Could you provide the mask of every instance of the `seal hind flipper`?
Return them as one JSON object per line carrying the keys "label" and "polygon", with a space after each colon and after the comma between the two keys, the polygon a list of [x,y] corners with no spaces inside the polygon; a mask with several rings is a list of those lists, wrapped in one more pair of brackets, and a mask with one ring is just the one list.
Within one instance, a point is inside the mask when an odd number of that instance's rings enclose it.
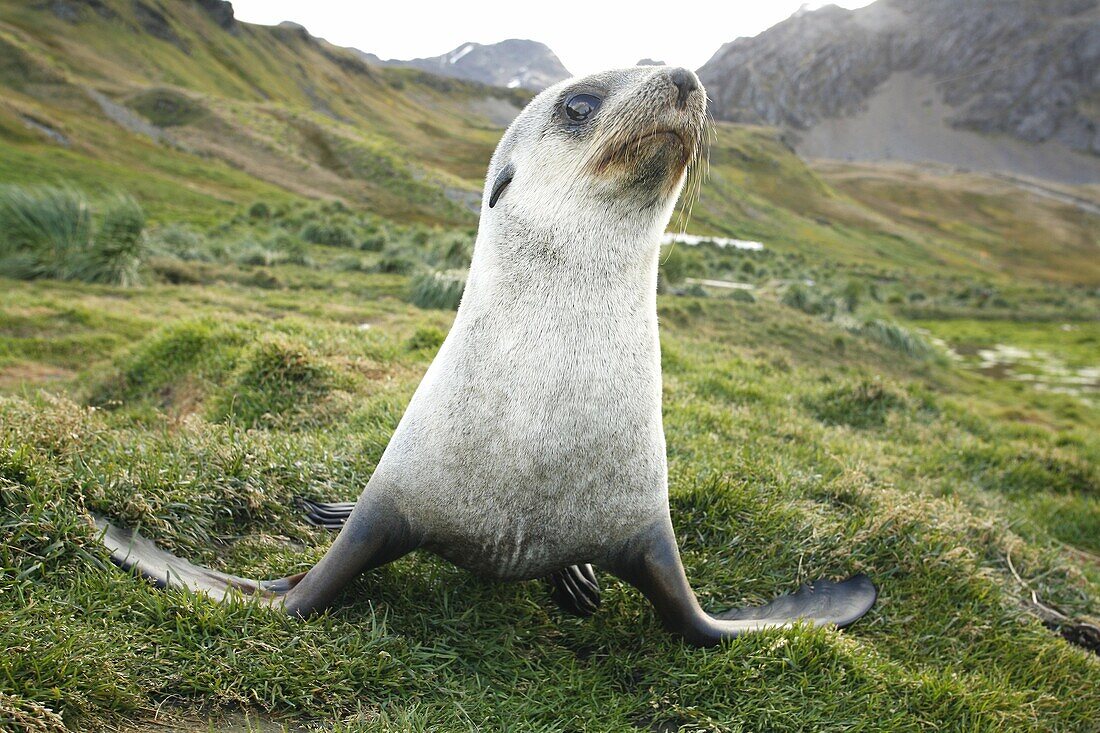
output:
{"label": "seal hind flipper", "polygon": [[306,513],[306,520],[312,525],[332,530],[339,530],[350,516],[355,506],[355,502],[318,502],[302,497],[299,501]]}
{"label": "seal hind flipper", "polygon": [[[592,565],[585,564],[567,567],[544,578],[551,588],[550,597],[564,613],[581,617],[589,617],[599,609],[601,598],[600,589]],[[355,502],[319,502],[303,497],[298,500],[305,512],[307,522],[315,526],[335,531],[341,529],[355,507]]]}
{"label": "seal hind flipper", "polygon": [[601,601],[600,589],[592,565],[585,564],[571,566],[558,571],[547,577],[546,580],[551,588],[551,599],[566,613],[581,617],[588,617],[594,614],[599,608]]}
{"label": "seal hind flipper", "polygon": [[763,606],[732,610],[712,616],[702,610],[686,578],[670,520],[665,519],[619,547],[609,559],[609,568],[619,577],[638,588],[653,604],[665,627],[696,646],[710,646],[744,633],[772,628],[782,628],[804,623],[820,626],[832,625],[843,628],[852,624],[870,610],[877,597],[877,589],[866,575],[858,575],[843,582],[819,581],[804,586],[794,594],[780,597]]}

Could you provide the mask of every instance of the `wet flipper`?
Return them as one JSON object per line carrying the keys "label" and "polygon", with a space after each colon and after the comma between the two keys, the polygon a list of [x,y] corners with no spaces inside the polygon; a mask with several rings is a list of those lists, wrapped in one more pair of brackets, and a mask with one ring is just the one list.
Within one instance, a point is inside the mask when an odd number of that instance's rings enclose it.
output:
{"label": "wet flipper", "polygon": [[624,580],[638,588],[653,604],[665,627],[696,646],[710,646],[745,633],[806,623],[816,626],[847,627],[863,616],[874,605],[878,591],[866,575],[858,575],[839,583],[824,580],[805,585],[793,594],[780,597],[763,606],[732,610],[716,615],[709,615],[701,609],[684,572],[671,523],[667,518],[622,545],[609,559],[609,568]]}
{"label": "wet flipper", "polygon": [[[600,606],[600,590],[593,568],[588,564],[565,568],[544,579],[549,583],[551,599],[566,613],[581,617],[592,616]],[[299,500],[306,513],[306,520],[312,525],[332,530],[341,529],[355,507],[355,502],[320,502],[305,498]]]}
{"label": "wet flipper", "polygon": [[599,608],[601,600],[600,589],[592,565],[585,564],[572,566],[560,570],[546,578],[551,588],[551,598],[564,612],[581,617],[592,616]]}
{"label": "wet flipper", "polygon": [[830,624],[842,629],[852,624],[867,612],[877,597],[877,590],[867,575],[859,574],[841,582],[819,580],[802,585],[795,593],[778,597],[763,606],[734,609],[712,616],[721,620],[744,620],[789,622],[793,618],[815,623],[820,620],[820,625]]}
{"label": "wet flipper", "polygon": [[195,593],[205,594],[216,600],[223,601],[235,596],[260,595],[271,598],[289,590],[300,576],[295,576],[269,581],[257,581],[219,572],[190,563],[159,548],[151,541],[133,530],[115,525],[100,517],[94,517],[101,543],[109,550],[111,560],[124,570],[137,572],[160,588],[184,588]]}

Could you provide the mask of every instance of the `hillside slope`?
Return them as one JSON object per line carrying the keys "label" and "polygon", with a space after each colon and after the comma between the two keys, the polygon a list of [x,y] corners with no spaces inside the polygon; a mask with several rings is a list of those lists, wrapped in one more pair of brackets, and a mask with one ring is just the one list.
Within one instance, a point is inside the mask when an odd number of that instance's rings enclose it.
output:
{"label": "hillside slope", "polygon": [[833,6],[798,14],[755,37],[739,39],[722,47],[698,72],[711,94],[713,114],[722,119],[776,125],[804,133],[800,149],[808,154],[830,158],[929,160],[982,170],[1000,170],[1076,183],[1100,181],[1100,7],[1095,0],[1008,0],[993,3],[976,0],[882,0],[853,12]]}
{"label": "hillside slope", "polygon": [[912,166],[835,163],[810,167],[791,150],[783,135],[771,128],[720,123],[710,150],[708,174],[691,209],[691,231],[764,242],[770,249],[801,254],[817,261],[878,267],[886,270],[975,276],[997,281],[1041,281],[1094,285],[1100,281],[1100,216],[1090,193],[1080,188],[1065,189],[1085,197],[1081,200],[1049,198],[1024,189],[1012,181]]}
{"label": "hillside slope", "polygon": [[[40,4],[0,1],[0,181],[25,183],[62,182],[99,194],[121,189],[140,198],[155,222],[182,220],[209,224],[257,200],[336,199],[396,221],[466,227],[475,224],[485,166],[504,127],[528,98],[529,92],[490,87],[413,70],[372,66],[349,50],[330,46],[294,24],[266,27],[237,22],[223,4],[189,0],[168,4],[121,0]],[[1100,219],[1096,213],[973,176],[923,175],[896,180],[893,188],[858,184],[883,173],[854,167],[832,179],[809,168],[773,129],[720,123],[709,152],[710,170],[692,214],[673,220],[692,232],[755,239],[781,251],[802,251],[826,261],[931,270],[1087,284],[1100,281]],[[987,197],[991,186],[1009,198]],[[911,202],[903,211],[894,204],[900,198]],[[1083,189],[1074,194],[1091,199],[1095,194]]]}
{"label": "hillside slope", "polygon": [[201,200],[234,200],[279,188],[298,196],[345,199],[388,216],[455,223],[474,221],[471,205],[479,198],[484,167],[505,121],[525,102],[525,94],[436,77],[413,71],[372,67],[345,49],[333,47],[295,26],[263,27],[237,22],[221,7],[193,0],[165,4],[106,0],[94,3],[0,3],[0,61],[2,169],[7,179],[64,178],[83,184],[106,177],[167,209],[198,208]]}

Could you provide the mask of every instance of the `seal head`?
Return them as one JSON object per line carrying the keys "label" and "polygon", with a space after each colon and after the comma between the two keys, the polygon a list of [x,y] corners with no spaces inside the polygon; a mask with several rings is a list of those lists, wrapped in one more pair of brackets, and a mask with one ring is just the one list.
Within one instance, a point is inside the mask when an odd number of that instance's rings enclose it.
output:
{"label": "seal head", "polygon": [[691,167],[702,149],[707,125],[705,92],[691,70],[660,67],[632,67],[563,81],[537,95],[511,125],[493,156],[487,178],[482,213],[483,224],[501,216],[521,221],[532,228],[584,228],[587,222],[617,218],[624,232],[649,232],[658,221],[663,228]]}

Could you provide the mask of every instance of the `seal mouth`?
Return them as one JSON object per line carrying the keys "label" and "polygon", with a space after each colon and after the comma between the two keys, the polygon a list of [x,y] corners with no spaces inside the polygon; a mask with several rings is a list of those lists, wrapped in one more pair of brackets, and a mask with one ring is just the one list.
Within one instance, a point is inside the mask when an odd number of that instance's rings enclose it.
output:
{"label": "seal mouth", "polygon": [[665,127],[631,136],[619,144],[607,146],[605,153],[596,160],[594,168],[596,172],[604,172],[616,164],[631,166],[636,163],[645,150],[652,145],[665,144],[679,147],[679,158],[670,170],[670,173],[678,173],[692,161],[696,153],[696,138],[686,130],[672,127]]}
{"label": "seal mouth", "polygon": [[671,128],[665,128],[632,137],[621,145],[621,154],[629,154],[632,150],[642,148],[648,141],[662,140],[666,142],[674,142],[679,144],[683,151],[683,162],[687,162],[691,157],[694,146],[687,138],[682,130]]}

